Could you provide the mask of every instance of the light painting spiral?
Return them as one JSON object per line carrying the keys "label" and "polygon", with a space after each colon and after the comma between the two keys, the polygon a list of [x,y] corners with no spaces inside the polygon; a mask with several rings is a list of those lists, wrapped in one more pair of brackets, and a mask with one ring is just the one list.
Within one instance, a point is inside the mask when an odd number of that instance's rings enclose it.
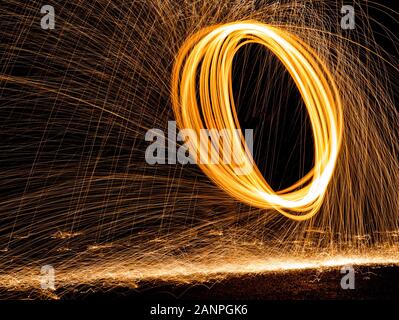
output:
{"label": "light painting spiral", "polygon": [[[214,154],[232,145],[240,146],[234,153],[235,160],[243,160],[241,166],[245,168],[244,174],[238,174],[234,163],[198,163],[202,170],[218,185],[232,196],[245,203],[261,208],[274,208],[284,215],[295,220],[305,220],[316,214],[321,205],[336,164],[342,137],[342,109],[340,97],[332,76],[328,69],[309,46],[292,34],[284,30],[255,21],[244,21],[220,25],[204,29],[188,39],[182,46],[173,69],[172,90],[172,101],[177,122],[180,127],[193,129],[197,134],[203,128],[220,130],[228,129],[232,134],[228,138],[230,143],[217,146],[211,142],[209,148],[207,144],[190,137],[188,142],[194,152]],[[240,127],[233,99],[231,71],[234,57],[239,49],[251,43],[255,43],[264,46],[276,55],[287,69],[298,87],[308,111],[312,126],[314,142],[314,166],[310,172],[288,188],[278,191],[272,189],[253,162],[252,156],[248,150],[245,140],[235,129]]]}

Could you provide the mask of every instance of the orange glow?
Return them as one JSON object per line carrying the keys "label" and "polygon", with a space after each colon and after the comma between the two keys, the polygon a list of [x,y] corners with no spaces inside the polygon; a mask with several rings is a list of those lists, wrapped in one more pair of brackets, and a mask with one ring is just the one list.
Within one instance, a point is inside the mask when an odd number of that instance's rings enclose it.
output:
{"label": "orange glow", "polygon": [[[236,131],[230,137],[230,145],[239,146],[234,155],[236,162],[243,160],[240,168],[242,174],[237,174],[237,168],[232,163],[199,164],[202,170],[218,185],[232,196],[245,203],[261,208],[274,208],[284,215],[295,220],[305,220],[316,214],[321,205],[336,164],[342,137],[342,107],[337,88],[327,67],[320,61],[310,47],[287,31],[255,21],[245,21],[225,24],[207,28],[192,36],[183,44],[175,63],[172,82],[172,101],[177,123],[182,128],[194,129],[198,133],[203,128],[222,130],[227,129],[231,132],[240,127],[233,99],[231,70],[234,56],[242,46],[252,43],[263,45],[274,53],[286,67],[298,87],[309,113],[314,137],[315,164],[311,171],[290,187],[281,191],[274,191],[253,163],[252,155],[248,151],[245,141]],[[209,150],[207,145],[194,139],[188,139],[192,149],[201,154],[205,153],[214,154],[217,150],[213,144]],[[197,77],[199,73],[199,104],[197,100]]]}

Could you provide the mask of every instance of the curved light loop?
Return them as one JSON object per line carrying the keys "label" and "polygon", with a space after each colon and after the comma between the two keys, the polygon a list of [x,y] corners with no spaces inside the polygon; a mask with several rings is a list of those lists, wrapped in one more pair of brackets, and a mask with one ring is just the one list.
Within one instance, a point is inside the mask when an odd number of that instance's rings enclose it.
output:
{"label": "curved light loop", "polygon": [[[293,34],[285,30],[255,21],[243,21],[214,26],[204,29],[187,39],[179,51],[172,73],[172,104],[177,123],[180,128],[190,128],[199,135],[201,129],[231,130],[240,129],[232,92],[232,67],[234,56],[241,47],[250,43],[256,43],[264,46],[277,56],[289,72],[301,94],[309,116],[313,133],[314,145],[314,167],[303,177],[286,190],[274,191],[256,167],[242,135],[237,133],[230,136],[231,142],[240,147],[234,149],[234,157],[240,161],[245,174],[237,174],[237,166],[232,163],[219,162],[214,164],[198,163],[203,172],[220,187],[235,198],[252,206],[267,209],[275,209],[285,216],[295,220],[309,219],[319,211],[335,168],[342,138],[343,122],[341,99],[332,75],[326,66],[309,46]],[[194,138],[189,138],[190,149],[200,154],[204,152],[213,153],[218,151],[212,143],[210,148]],[[220,152],[224,146],[219,146]]]}

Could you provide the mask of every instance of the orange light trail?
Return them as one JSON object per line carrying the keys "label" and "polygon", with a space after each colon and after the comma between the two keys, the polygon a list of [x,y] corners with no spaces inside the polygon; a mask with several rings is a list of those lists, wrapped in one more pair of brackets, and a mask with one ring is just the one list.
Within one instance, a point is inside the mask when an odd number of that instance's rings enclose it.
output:
{"label": "orange light trail", "polygon": [[[173,70],[172,89],[172,101],[177,122],[180,127],[194,129],[198,134],[203,128],[223,130],[228,129],[231,133],[227,146],[239,146],[234,155],[236,161],[241,158],[244,162],[240,168],[244,174],[238,174],[234,163],[198,163],[204,173],[229,194],[243,202],[261,208],[274,208],[285,216],[295,220],[303,220],[308,219],[317,213],[321,205],[336,164],[342,138],[343,119],[341,101],[338,90],[328,69],[308,45],[292,34],[284,30],[255,21],[243,21],[214,26],[198,32],[184,43],[179,53]],[[279,191],[273,190],[253,163],[253,159],[242,136],[235,129],[240,128],[233,97],[231,72],[234,56],[240,48],[251,43],[260,44],[272,51],[281,61],[287,69],[298,87],[309,113],[314,137],[315,164],[312,170],[289,188]],[[207,144],[190,137],[188,142],[193,152],[214,154],[218,152],[214,143],[209,150]],[[197,99],[197,77],[199,73],[199,99]],[[223,152],[225,145],[220,147]]]}
{"label": "orange light trail", "polygon": [[[146,289],[145,281],[155,287],[164,282],[190,284],[201,282],[212,284],[229,276],[309,269],[309,275],[333,268],[346,265],[399,265],[399,111],[397,107],[399,66],[395,53],[399,40],[395,32],[399,13],[371,1],[360,1],[356,15],[356,29],[341,29],[341,3],[330,1],[289,0],[285,1],[153,0],[142,1],[114,0],[74,1],[56,7],[56,30],[42,30],[39,26],[41,1],[8,0],[0,7],[1,21],[0,120],[2,137],[0,159],[1,170],[0,191],[0,298],[46,296],[60,298],[125,286]],[[213,158],[231,150],[236,151],[232,163],[201,163],[151,164],[146,161],[146,133],[154,128],[164,133],[165,148],[178,152],[191,144],[190,151]],[[198,139],[201,128],[211,133],[226,129],[233,133],[229,141],[215,146],[217,133],[204,141],[176,139],[178,134],[169,134],[168,122],[175,120],[181,129],[190,129]],[[53,266],[56,290],[41,288],[42,266]],[[256,138],[252,155],[240,132],[252,125]],[[373,11],[377,11],[383,19],[377,29]],[[288,276],[280,290],[294,288]]]}

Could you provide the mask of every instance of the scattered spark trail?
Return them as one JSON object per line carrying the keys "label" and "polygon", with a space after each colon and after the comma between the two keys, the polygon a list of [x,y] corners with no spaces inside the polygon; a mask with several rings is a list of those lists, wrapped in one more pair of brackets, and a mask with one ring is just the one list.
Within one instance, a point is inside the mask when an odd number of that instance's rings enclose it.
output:
{"label": "scattered spark trail", "polygon": [[[240,126],[234,105],[232,89],[231,70],[235,54],[241,47],[250,43],[258,43],[270,49],[286,66],[299,88],[309,112],[315,139],[315,164],[313,169],[295,184],[285,190],[276,192],[267,184],[261,172],[252,166],[253,160],[246,149],[245,143],[238,134],[232,135],[227,146],[242,145],[234,154],[239,159],[245,159],[240,169],[246,172],[239,176],[233,163],[206,164],[200,165],[203,171],[226,191],[247,204],[266,209],[272,208],[295,220],[303,220],[308,219],[318,212],[335,167],[342,136],[342,109],[339,94],[330,72],[317,58],[311,49],[290,33],[255,21],[245,21],[210,28],[195,35],[183,45],[173,72],[173,104],[177,120],[181,127],[193,129],[197,132],[204,128],[235,131]],[[190,137],[194,152],[211,154],[218,152],[212,143],[212,149]],[[201,63],[199,86],[201,109],[197,106],[196,74]],[[306,213],[300,216],[291,214],[288,210]]]}
{"label": "scattered spark trail", "polygon": [[[356,28],[349,32],[339,28],[340,7],[330,1],[290,0],[225,0],[128,0],[79,0],[57,6],[55,30],[41,30],[39,22],[41,2],[34,0],[27,3],[11,0],[0,7],[1,64],[0,69],[0,165],[2,169],[0,183],[0,292],[40,290],[39,278],[41,265],[53,265],[58,285],[70,290],[80,284],[115,285],[126,283],[136,286],[142,279],[192,282],[213,279],[226,274],[255,273],[299,268],[328,267],[348,262],[362,264],[399,262],[399,115],[395,102],[397,98],[398,60],[377,43],[370,24],[378,24],[366,14],[372,9],[397,23],[397,13],[372,1],[357,1]],[[145,132],[153,127],[167,131],[167,122],[174,119],[183,127],[244,128],[242,120],[248,118],[254,123],[255,140],[253,160],[248,154],[242,140],[235,137],[242,146],[240,157],[255,164],[248,177],[235,175],[231,166],[179,165],[150,165],[145,160]],[[278,154],[288,148],[282,141],[292,130],[298,153],[299,178],[280,189],[273,187],[269,174],[278,171]],[[390,30],[380,24],[380,34],[396,48],[399,39]],[[284,112],[299,128],[298,132],[278,120]],[[312,140],[313,156],[306,155],[306,140]],[[250,87],[244,76],[250,74],[257,79]],[[226,61],[214,60],[215,49]],[[287,158],[295,156],[288,149]],[[305,164],[312,159],[309,171]]]}

